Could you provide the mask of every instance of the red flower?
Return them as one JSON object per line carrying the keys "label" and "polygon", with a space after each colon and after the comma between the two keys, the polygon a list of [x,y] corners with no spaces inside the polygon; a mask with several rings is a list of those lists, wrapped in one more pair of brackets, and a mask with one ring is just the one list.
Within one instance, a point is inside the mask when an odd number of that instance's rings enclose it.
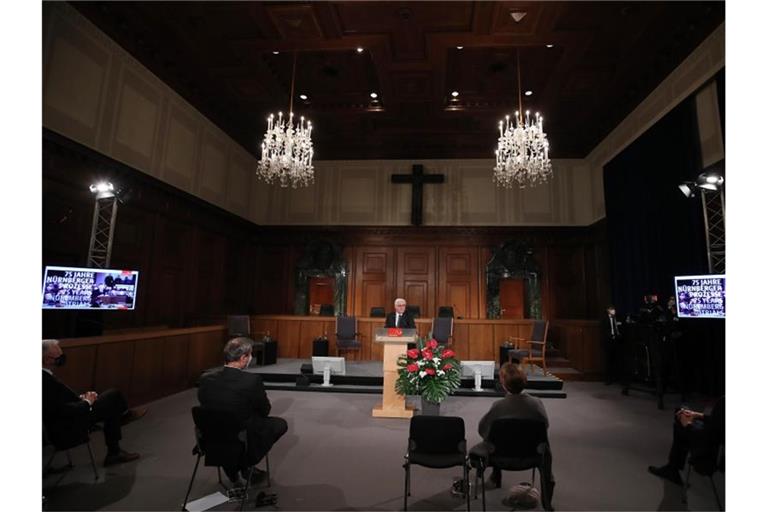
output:
{"label": "red flower", "polygon": [[406,366],[408,372],[413,373],[417,372],[418,370],[418,365],[416,364],[410,364]]}
{"label": "red flower", "polygon": [[452,368],[453,367],[450,363],[443,365],[443,370],[448,370]]}
{"label": "red flower", "polygon": [[407,357],[411,359],[415,359],[418,358],[419,354],[419,350],[414,348],[407,351]]}
{"label": "red flower", "polygon": [[449,349],[448,349],[443,352],[443,358],[451,358],[455,356],[455,352],[453,350]]}
{"label": "red flower", "polygon": [[425,349],[423,350],[422,351],[422,355],[424,359],[431,359],[433,358],[433,354],[431,350]]}
{"label": "red flower", "polygon": [[433,368],[429,368],[425,369],[426,374],[431,376],[435,375],[436,372],[435,371]]}
{"label": "red flower", "polygon": [[430,349],[434,349],[437,348],[438,344],[438,342],[434,339],[432,339],[426,343],[426,347]]}

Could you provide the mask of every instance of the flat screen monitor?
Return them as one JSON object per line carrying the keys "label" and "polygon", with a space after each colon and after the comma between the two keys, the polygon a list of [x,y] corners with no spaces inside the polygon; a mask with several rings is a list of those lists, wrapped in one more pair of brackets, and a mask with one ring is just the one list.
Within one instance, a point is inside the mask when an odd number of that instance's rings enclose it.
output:
{"label": "flat screen monitor", "polygon": [[312,356],[312,361],[313,373],[322,375],[326,367],[329,368],[332,375],[345,375],[345,359],[341,357]]}
{"label": "flat screen monitor", "polygon": [[139,272],[135,270],[106,269],[56,266],[46,266],[42,290],[42,309],[108,310],[133,310],[135,306]]}
{"label": "flat screen monitor", "polygon": [[677,305],[677,313],[679,318],[725,318],[725,274],[714,275],[675,276],[675,289]]}
{"label": "flat screen monitor", "polygon": [[495,361],[489,360],[491,361],[461,361],[461,374],[462,378],[474,378],[475,373],[479,371],[483,379],[494,380]]}

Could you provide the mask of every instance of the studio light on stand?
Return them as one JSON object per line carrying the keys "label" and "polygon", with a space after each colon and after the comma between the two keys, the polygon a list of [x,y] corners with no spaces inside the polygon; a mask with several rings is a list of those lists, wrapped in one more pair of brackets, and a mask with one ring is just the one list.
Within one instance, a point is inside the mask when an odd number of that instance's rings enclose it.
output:
{"label": "studio light on stand", "polygon": [[705,172],[700,174],[695,181],[682,182],[678,186],[682,193],[688,198],[693,198],[698,194],[701,200],[705,226],[705,237],[707,248],[709,273],[720,274],[725,273],[725,214],[724,179],[722,175],[716,172]]}
{"label": "studio light on stand", "polygon": [[96,197],[92,225],[87,265],[96,268],[109,268],[110,262],[118,203],[114,185],[110,182],[99,182],[90,185],[89,189]]}

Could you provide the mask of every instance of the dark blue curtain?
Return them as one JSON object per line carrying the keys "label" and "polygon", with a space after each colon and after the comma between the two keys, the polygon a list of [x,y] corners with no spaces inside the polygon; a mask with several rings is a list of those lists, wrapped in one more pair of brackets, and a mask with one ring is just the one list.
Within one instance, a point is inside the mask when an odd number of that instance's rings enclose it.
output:
{"label": "dark blue curtain", "polygon": [[[612,295],[620,316],[638,311],[644,294],[656,293],[663,305],[674,292],[674,275],[708,274],[708,268],[703,214],[700,199],[686,199],[677,186],[682,182],[694,180],[702,170],[694,97],[690,97],[666,115],[604,167],[604,188],[610,252]],[[714,394],[721,392],[724,387],[724,322],[720,320],[680,320],[686,334],[680,352],[689,389]]]}

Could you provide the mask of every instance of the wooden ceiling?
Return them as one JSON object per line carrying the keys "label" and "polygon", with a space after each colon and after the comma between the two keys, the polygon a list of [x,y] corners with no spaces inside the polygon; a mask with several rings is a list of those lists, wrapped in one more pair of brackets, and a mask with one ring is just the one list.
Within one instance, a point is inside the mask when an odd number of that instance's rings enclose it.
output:
{"label": "wooden ceiling", "polygon": [[[519,48],[522,89],[534,92],[523,100],[523,108],[542,113],[554,158],[583,158],[724,20],[725,2],[134,2],[71,2],[74,7],[258,158],[268,113],[288,110],[294,51],[297,59],[294,112],[312,119],[315,159],[366,159],[493,158],[499,120],[518,108],[516,52]],[[378,102],[371,101],[370,92],[378,93]]]}

